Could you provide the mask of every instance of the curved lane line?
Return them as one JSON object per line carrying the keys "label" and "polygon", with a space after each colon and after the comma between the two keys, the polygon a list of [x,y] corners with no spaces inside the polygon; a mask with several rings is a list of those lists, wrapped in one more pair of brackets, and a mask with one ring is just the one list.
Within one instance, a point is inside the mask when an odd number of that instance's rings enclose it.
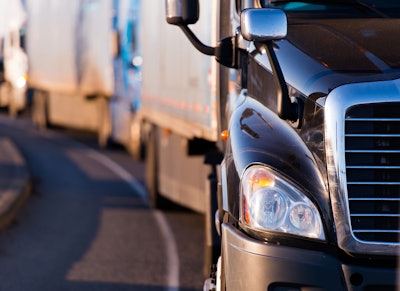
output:
{"label": "curved lane line", "polygon": [[[160,230],[166,245],[167,269],[167,284],[166,291],[178,291],[180,282],[179,277],[180,266],[179,263],[179,258],[176,243],[173,233],[163,213],[159,211],[152,211]],[[93,159],[104,165],[125,181],[126,181],[131,188],[144,200],[147,198],[147,191],[143,185],[138,182],[136,178],[115,162],[106,156],[92,149],[84,144],[72,139],[68,139],[69,143],[77,144],[82,148],[88,151],[88,155]],[[58,136],[56,133],[47,131],[45,134]]]}
{"label": "curved lane line", "polygon": [[142,199],[146,199],[147,195],[147,191],[145,187],[132,175],[127,171],[115,162],[106,156],[102,154],[91,149],[89,149],[89,156],[111,170],[117,175],[125,181]]}
{"label": "curved lane line", "polygon": [[[159,211],[153,211],[156,220],[166,245],[167,271],[167,291],[179,291],[179,260],[176,242],[171,229],[163,213]],[[125,181],[126,181],[131,188],[144,200],[147,195],[147,191],[132,175],[112,160],[106,156],[93,150],[89,149],[89,156],[111,170]]]}
{"label": "curved lane line", "polygon": [[163,213],[159,211],[155,211],[154,214],[161,231],[163,237],[165,241],[174,243],[167,243],[166,246],[167,262],[168,262],[167,266],[169,275],[168,278],[168,285],[167,291],[179,291],[179,273],[180,271],[179,260],[175,239],[172,231]]}

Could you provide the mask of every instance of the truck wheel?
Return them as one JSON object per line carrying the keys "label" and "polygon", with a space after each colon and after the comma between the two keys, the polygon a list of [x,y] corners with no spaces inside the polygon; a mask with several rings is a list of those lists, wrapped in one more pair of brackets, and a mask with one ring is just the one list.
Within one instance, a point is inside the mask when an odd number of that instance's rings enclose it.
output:
{"label": "truck wheel", "polygon": [[47,109],[48,103],[47,105],[48,99],[47,92],[39,90],[35,90],[33,94],[32,120],[33,120],[34,125],[40,129],[44,129],[47,128],[48,124],[48,114]]}
{"label": "truck wheel", "polygon": [[144,161],[145,157],[144,146],[141,137],[142,136],[141,129],[141,123],[138,119],[135,113],[131,114],[129,129],[129,138],[128,142],[127,147],[128,152],[137,160],[142,161]]}
{"label": "truck wheel", "polygon": [[12,88],[12,94],[10,96],[8,111],[10,117],[15,118],[17,117],[18,113],[18,106],[16,101],[15,98],[14,94],[16,94]]}
{"label": "truck wheel", "polygon": [[15,118],[17,117],[18,111],[18,98],[17,94],[19,94],[18,89],[15,89],[10,83],[9,93],[9,97],[8,112],[10,117]]}
{"label": "truck wheel", "polygon": [[98,103],[99,109],[98,107],[99,112],[98,131],[98,144],[100,148],[106,148],[111,134],[111,120],[109,104],[109,99],[105,96],[98,96]]}
{"label": "truck wheel", "polygon": [[148,197],[150,206],[156,209],[166,209],[170,208],[171,203],[165,198],[161,196],[158,190],[158,174],[157,151],[158,147],[157,128],[153,126],[149,132],[147,141],[146,152],[146,184],[148,192]]}
{"label": "truck wheel", "polygon": [[17,115],[18,110],[17,105],[17,103],[15,99],[16,98],[14,94],[16,94],[16,92],[10,82],[6,81],[1,83],[0,88],[0,92],[2,101],[6,103],[8,107],[8,113],[10,117],[15,118]]}

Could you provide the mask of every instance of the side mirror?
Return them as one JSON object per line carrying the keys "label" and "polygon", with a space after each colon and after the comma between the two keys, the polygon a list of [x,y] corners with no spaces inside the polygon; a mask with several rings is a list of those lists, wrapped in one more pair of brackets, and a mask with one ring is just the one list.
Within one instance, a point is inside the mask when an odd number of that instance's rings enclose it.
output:
{"label": "side mirror", "polygon": [[274,50],[273,41],[285,38],[287,34],[287,20],[286,15],[282,10],[276,9],[246,9],[241,12],[241,33],[244,39],[248,41],[254,41],[256,46],[261,44],[265,47],[271,66],[277,90],[277,113],[282,119],[294,122],[301,120],[301,108],[299,103],[293,102],[289,95],[288,88],[280,65]]}
{"label": "side mirror", "polygon": [[241,33],[245,40],[259,42],[263,42],[282,39],[286,37],[287,31],[287,21],[286,14],[282,10],[276,9],[271,9],[265,8],[263,9],[246,9],[241,12]]}
{"label": "side mirror", "polygon": [[166,19],[169,24],[178,25],[185,25],[194,24],[198,21],[199,15],[199,4],[198,0],[165,0],[166,8]]}

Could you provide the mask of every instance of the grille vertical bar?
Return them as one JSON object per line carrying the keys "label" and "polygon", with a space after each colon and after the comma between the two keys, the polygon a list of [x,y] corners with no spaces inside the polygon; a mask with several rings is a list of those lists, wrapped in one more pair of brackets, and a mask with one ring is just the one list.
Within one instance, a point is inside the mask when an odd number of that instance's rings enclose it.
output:
{"label": "grille vertical bar", "polygon": [[350,223],[353,234],[357,239],[367,242],[390,243],[399,243],[400,231],[400,124],[400,103],[380,103],[353,106],[347,110],[345,120],[345,148],[346,170]]}

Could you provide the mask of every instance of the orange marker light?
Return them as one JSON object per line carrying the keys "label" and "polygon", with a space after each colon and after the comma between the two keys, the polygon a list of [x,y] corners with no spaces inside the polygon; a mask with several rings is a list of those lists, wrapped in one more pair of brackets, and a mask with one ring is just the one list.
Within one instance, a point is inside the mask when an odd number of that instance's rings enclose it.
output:
{"label": "orange marker light", "polygon": [[171,130],[167,128],[165,128],[162,130],[162,134],[165,136],[169,136],[171,134]]}
{"label": "orange marker light", "polygon": [[220,135],[222,140],[225,141],[227,141],[229,135],[228,130],[223,130]]}

